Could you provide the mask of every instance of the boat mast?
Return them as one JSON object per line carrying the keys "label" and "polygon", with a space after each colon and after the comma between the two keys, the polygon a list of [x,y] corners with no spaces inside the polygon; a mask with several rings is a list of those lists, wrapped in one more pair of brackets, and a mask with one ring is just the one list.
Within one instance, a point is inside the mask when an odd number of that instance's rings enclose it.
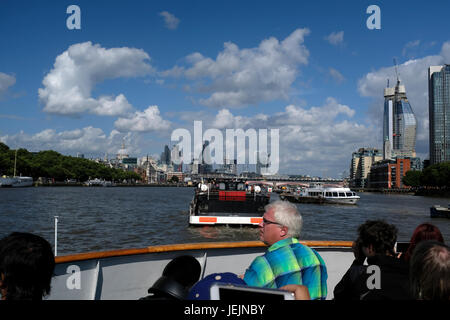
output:
{"label": "boat mast", "polygon": [[15,151],[15,157],[14,168],[14,172],[13,177],[16,177],[16,170],[17,156],[17,148]]}

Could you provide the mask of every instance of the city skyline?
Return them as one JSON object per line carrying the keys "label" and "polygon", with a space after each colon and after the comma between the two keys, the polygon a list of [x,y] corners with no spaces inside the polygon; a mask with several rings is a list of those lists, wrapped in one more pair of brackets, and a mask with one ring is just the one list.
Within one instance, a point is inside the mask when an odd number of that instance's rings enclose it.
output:
{"label": "city skyline", "polygon": [[[176,143],[169,140],[174,129],[183,128],[193,131],[194,121],[203,121],[205,129],[280,129],[279,173],[337,177],[348,168],[353,153],[360,148],[371,147],[383,150],[383,131],[384,89],[388,80],[395,84],[397,77],[394,58],[398,61],[397,70],[417,120],[416,154],[423,160],[429,158],[428,67],[450,63],[450,38],[445,32],[450,25],[446,16],[450,4],[437,1],[422,3],[380,1],[380,29],[369,29],[367,8],[373,3],[366,1],[319,1],[304,3],[298,1],[260,2],[164,1],[130,1],[126,3],[102,1],[7,1],[0,3],[0,36],[3,41],[0,53],[0,141],[12,148],[25,148],[30,151],[53,150],[69,155],[84,154],[88,157],[102,157],[106,154],[115,155],[124,142],[130,156],[139,158],[148,154],[158,158],[165,146],[173,147]],[[70,5],[77,5],[80,11],[78,22],[76,13]]]}

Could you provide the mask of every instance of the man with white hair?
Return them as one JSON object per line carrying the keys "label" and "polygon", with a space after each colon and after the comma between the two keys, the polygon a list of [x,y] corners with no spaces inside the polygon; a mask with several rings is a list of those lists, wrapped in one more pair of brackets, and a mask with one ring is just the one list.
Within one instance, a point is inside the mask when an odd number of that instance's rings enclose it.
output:
{"label": "man with white hair", "polygon": [[285,201],[276,201],[266,206],[262,221],[259,226],[260,230],[260,240],[267,244],[269,247],[265,254],[256,258],[245,272],[244,279],[247,285],[268,288],[280,288],[286,285],[292,284],[303,285],[307,287],[312,300],[317,299],[325,299],[327,294],[327,272],[325,264],[320,255],[313,249],[301,244],[298,240],[302,225],[302,217],[295,204]]}

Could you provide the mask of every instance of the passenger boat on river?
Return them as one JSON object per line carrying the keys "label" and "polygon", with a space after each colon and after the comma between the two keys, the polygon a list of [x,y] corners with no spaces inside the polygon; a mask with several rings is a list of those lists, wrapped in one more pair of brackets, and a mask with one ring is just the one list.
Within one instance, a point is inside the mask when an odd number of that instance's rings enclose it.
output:
{"label": "passenger boat on river", "polygon": [[259,185],[255,182],[250,182],[242,180],[218,181],[201,182],[196,189],[194,196],[190,204],[189,221],[189,225],[242,225],[257,226],[262,220],[262,216],[264,213],[264,207],[269,203],[271,188],[267,188]]}
{"label": "passenger boat on river", "polygon": [[346,187],[335,185],[326,185],[316,184],[314,185],[307,185],[296,188],[293,192],[285,193],[280,194],[280,198],[284,200],[285,199],[293,202],[327,204],[325,203],[334,204],[356,204],[360,198],[357,194]]}

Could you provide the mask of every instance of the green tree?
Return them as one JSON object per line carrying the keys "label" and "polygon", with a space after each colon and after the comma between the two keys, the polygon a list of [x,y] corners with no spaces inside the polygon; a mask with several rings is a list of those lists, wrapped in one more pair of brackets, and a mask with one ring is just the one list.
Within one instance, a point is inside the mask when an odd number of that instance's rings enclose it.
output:
{"label": "green tree", "polygon": [[[76,179],[82,182],[92,178],[97,178],[109,180],[141,180],[140,176],[136,173],[108,167],[103,164],[92,161],[91,160],[62,155],[55,151],[51,150],[41,151],[37,153],[31,153],[24,149],[18,149],[17,154],[16,173],[33,177],[34,180],[40,177],[53,178],[57,181],[63,181],[67,179]],[[14,170],[15,154],[16,150],[10,150],[7,145],[0,143],[0,175],[12,175]]]}
{"label": "green tree", "polygon": [[402,180],[404,185],[412,187],[419,187],[421,184],[422,171],[418,171],[410,170],[409,172],[408,170]]}

